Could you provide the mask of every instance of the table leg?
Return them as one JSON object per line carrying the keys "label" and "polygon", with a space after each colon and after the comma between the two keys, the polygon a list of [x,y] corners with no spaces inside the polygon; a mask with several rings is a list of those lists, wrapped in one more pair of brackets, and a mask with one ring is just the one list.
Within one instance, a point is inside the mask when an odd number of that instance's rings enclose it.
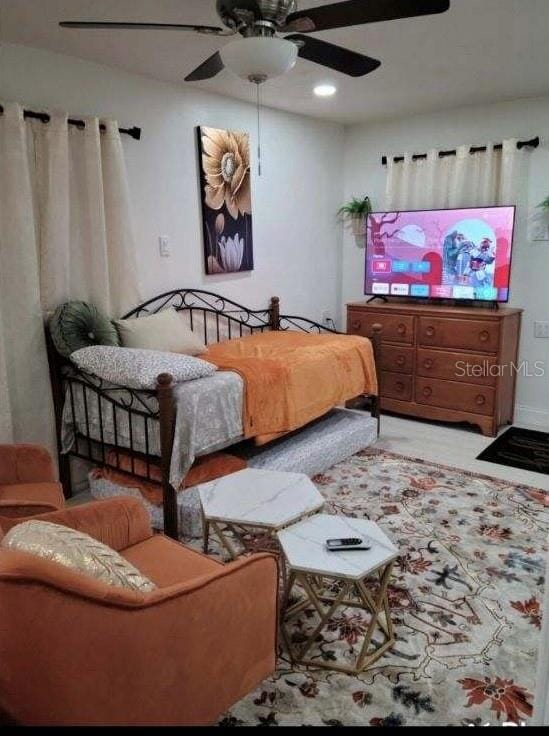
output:
{"label": "table leg", "polygon": [[280,573],[282,592],[282,599],[286,599],[286,595],[289,595],[289,587],[288,589],[289,581],[288,568],[284,554],[281,551],[278,555],[278,560]]}
{"label": "table leg", "polygon": [[210,523],[203,514],[203,550],[206,555],[209,553],[209,537]]}
{"label": "table leg", "polygon": [[[334,670],[351,674],[358,674],[378,659],[395,644],[395,640],[387,592],[392,570],[393,562],[380,571],[380,588],[375,596],[368,590],[364,581],[356,581],[338,580],[342,584],[338,595],[327,597],[323,588],[318,586],[318,576],[310,576],[290,570],[289,584],[286,597],[286,606],[282,613],[281,626],[284,640],[293,662],[300,665]],[[350,602],[348,598],[349,594],[356,595],[357,600],[352,605],[369,612],[371,616],[360,650],[354,666],[341,665],[334,662],[327,663],[320,660],[306,659],[307,654],[338,608],[347,606]],[[287,631],[286,625],[294,617],[306,608],[313,606],[321,620],[304,643],[296,647],[291,645],[291,637]],[[306,592],[306,600],[288,609],[287,605],[291,590],[296,583],[300,584]],[[377,626],[385,636],[385,641],[381,646],[372,648],[372,641]]]}
{"label": "table leg", "polygon": [[347,594],[351,586],[350,582],[346,582],[330,607],[324,611],[313,589],[306,580],[306,576],[299,575],[298,580],[312,597],[311,601],[319,613],[321,619],[317,627],[303,646],[300,652],[300,659],[303,659],[315,641],[317,637]]}
{"label": "table leg", "polygon": [[[391,639],[388,635],[388,620],[387,627],[383,626],[379,618],[382,611],[385,607],[385,602],[387,595],[387,588],[391,572],[392,565],[388,565],[385,570],[382,577],[381,586],[376,600],[373,600],[374,605],[371,609],[371,618],[360,653],[357,660],[357,671],[361,671],[374,654],[378,658],[381,653],[380,647],[374,653],[369,653],[373,635],[376,626],[380,626],[388,640],[382,647],[386,648]],[[369,600],[372,600],[365,589],[364,583],[361,581],[357,583],[357,588],[363,599],[365,609],[370,608]]]}
{"label": "table leg", "polygon": [[388,589],[392,572],[395,563],[391,563],[388,567],[388,569],[385,574],[386,576],[385,587],[385,591],[383,599],[383,604],[384,610],[387,626],[387,633],[389,638],[393,640],[395,639],[394,629],[392,620],[391,615],[389,602]]}
{"label": "table leg", "polygon": [[228,537],[224,535],[222,530],[219,526],[217,522],[209,521],[210,525],[215,534],[219,541],[222,546],[229,555],[232,560],[236,560],[239,556],[239,552],[234,546]]}

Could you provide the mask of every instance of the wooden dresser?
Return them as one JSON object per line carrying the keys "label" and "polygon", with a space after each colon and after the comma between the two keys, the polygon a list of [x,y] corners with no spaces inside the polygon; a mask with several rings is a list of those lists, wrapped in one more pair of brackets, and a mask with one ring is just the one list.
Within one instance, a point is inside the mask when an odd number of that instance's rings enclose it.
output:
{"label": "wooden dresser", "polygon": [[383,328],[378,368],[381,386],[381,406],[383,410],[425,419],[452,422],[467,422],[478,426],[486,436],[496,436],[499,427],[513,422],[515,397],[516,373],[512,365],[517,363],[522,310],[507,308],[498,310],[433,306],[404,303],[372,304],[355,303],[347,305],[348,333],[370,337],[374,323],[380,323]]}

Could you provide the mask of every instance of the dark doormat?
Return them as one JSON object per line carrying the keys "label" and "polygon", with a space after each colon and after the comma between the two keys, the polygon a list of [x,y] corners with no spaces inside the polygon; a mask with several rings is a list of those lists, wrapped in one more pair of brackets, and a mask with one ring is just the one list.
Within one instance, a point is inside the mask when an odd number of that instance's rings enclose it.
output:
{"label": "dark doormat", "polygon": [[498,464],[522,469],[549,475],[549,433],[512,427],[479,455],[477,459]]}

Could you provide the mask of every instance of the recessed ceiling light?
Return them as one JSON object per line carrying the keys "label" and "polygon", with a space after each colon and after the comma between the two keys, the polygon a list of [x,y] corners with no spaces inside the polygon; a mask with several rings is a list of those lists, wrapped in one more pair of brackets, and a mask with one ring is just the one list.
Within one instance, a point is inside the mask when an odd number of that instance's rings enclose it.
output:
{"label": "recessed ceiling light", "polygon": [[333,85],[329,84],[324,84],[314,87],[314,94],[319,97],[329,97],[333,96],[337,92],[337,88]]}

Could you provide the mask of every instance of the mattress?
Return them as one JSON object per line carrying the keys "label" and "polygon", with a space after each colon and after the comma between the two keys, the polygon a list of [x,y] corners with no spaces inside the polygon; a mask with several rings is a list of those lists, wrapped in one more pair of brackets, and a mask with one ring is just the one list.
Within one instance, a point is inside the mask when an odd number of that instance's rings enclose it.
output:
{"label": "mattress", "polygon": [[[120,486],[105,479],[96,476],[92,470],[88,476],[90,492],[94,499],[100,500],[123,496],[133,496],[142,502],[150,517],[153,529],[164,531],[164,512],[162,506],[156,506],[148,502],[138,489]],[[177,494],[178,520],[178,528],[181,537],[185,540],[201,537],[203,533],[202,511],[197,487]]]}
{"label": "mattress", "polygon": [[[268,448],[259,448],[248,442],[239,446],[235,453],[246,459],[250,467],[281,471],[305,473],[312,478],[375,443],[377,439],[377,421],[365,413],[342,409],[336,409],[323,418],[287,438],[275,442]],[[131,495],[140,500],[148,511],[153,528],[160,530],[164,528],[163,507],[150,504],[139,490],[120,486],[101,477],[95,470],[88,475],[92,497],[100,499]],[[198,486],[177,494],[179,531],[183,538],[198,538],[203,534],[202,517]]]}
{"label": "mattress", "polygon": [[[196,458],[225,448],[243,439],[243,414],[244,386],[242,378],[235,373],[227,371],[219,371],[213,376],[181,383],[175,387],[176,411],[175,433],[170,474],[170,481],[175,488],[179,487]],[[80,434],[98,442],[129,449],[133,445],[134,451],[161,457],[159,420],[134,415],[131,428],[128,413],[121,408],[114,409],[111,402],[79,384],[73,384],[67,390],[63,416],[62,439],[62,451],[67,453],[75,449],[76,433]],[[146,392],[131,392],[127,389],[102,382],[102,390],[122,407],[132,401],[132,408],[139,411],[158,413],[157,397]]]}

